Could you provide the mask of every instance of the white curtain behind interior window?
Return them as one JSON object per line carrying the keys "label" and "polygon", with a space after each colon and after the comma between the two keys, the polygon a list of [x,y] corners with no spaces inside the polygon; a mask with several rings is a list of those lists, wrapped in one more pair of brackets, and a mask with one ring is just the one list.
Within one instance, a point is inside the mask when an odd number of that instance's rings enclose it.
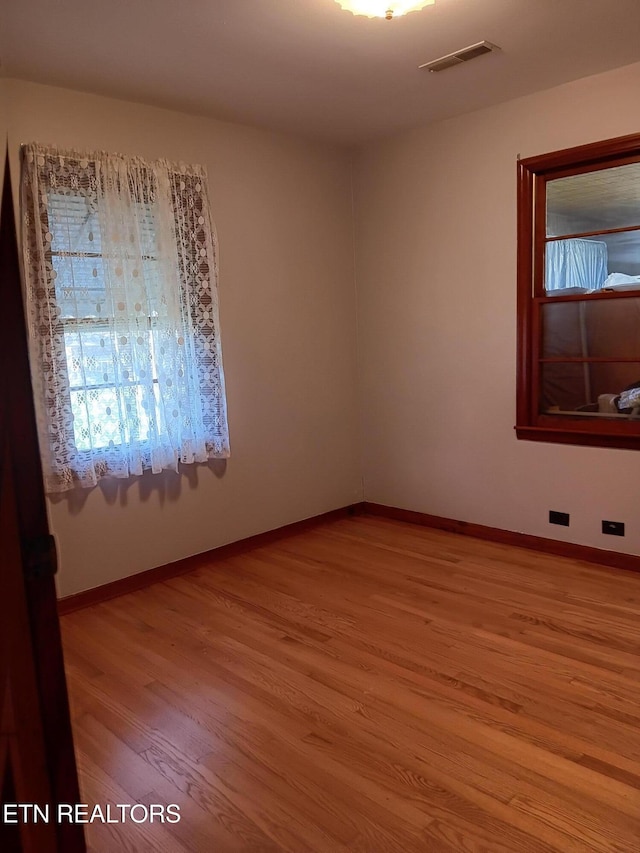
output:
{"label": "white curtain behind interior window", "polygon": [[33,381],[47,490],[53,492],[79,486],[94,486],[102,476],[128,477],[149,469],[154,472],[229,454],[229,447],[217,299],[217,246],[210,216],[205,173],[201,168],[99,153],[83,154],[30,145],[23,149],[23,242]]}
{"label": "white curtain behind interior window", "polygon": [[553,291],[571,287],[578,287],[590,290],[600,289],[608,275],[608,258],[606,242],[573,238],[548,242],[546,248],[545,290]]}

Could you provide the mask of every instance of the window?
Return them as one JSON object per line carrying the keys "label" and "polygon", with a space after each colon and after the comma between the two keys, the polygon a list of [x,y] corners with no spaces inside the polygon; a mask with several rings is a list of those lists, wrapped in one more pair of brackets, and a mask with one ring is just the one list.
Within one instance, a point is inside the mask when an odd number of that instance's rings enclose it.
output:
{"label": "window", "polygon": [[63,491],[76,485],[92,486],[103,476],[128,477],[149,468],[155,472],[185,464],[229,455],[223,370],[217,306],[217,249],[209,212],[205,173],[199,168],[100,154],[83,155],[30,145],[23,151],[23,242],[33,381],[47,490]]}
{"label": "window", "polygon": [[518,307],[517,437],[522,439],[640,449],[640,134],[521,160],[518,165]]}

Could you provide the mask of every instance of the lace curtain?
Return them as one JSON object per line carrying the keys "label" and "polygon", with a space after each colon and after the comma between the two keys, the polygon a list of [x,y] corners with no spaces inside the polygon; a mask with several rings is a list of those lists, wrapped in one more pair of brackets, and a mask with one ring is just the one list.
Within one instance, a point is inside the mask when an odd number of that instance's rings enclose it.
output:
{"label": "lace curtain", "polygon": [[23,244],[32,373],[47,491],[60,493],[77,485],[91,488],[104,476],[125,478],[149,469],[155,472],[230,454],[217,300],[217,245],[209,207],[205,171],[201,168],[100,153],[66,152],[33,144],[24,147],[22,182]]}

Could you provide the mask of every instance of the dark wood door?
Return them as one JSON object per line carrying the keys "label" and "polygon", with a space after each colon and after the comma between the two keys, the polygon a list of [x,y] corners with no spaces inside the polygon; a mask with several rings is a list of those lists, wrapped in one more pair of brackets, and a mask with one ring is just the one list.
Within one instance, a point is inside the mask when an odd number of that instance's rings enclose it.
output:
{"label": "dark wood door", "polygon": [[[32,851],[36,853],[79,853],[86,850],[82,825],[57,822],[57,804],[80,802],[57,610],[54,576],[56,571],[55,546],[48,525],[31,387],[9,167],[6,163],[0,220],[0,783],[3,804],[38,804],[48,819],[33,820],[33,814],[19,810],[0,813],[0,851]],[[16,824],[2,819],[18,817]]]}

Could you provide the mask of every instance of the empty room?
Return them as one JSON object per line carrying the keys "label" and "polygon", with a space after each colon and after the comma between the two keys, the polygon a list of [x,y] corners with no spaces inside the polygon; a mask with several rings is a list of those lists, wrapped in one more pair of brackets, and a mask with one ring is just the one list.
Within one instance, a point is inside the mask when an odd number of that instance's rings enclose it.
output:
{"label": "empty room", "polygon": [[148,0],[125,2],[8,0],[0,10],[0,288],[0,400],[0,850],[68,853],[639,853],[640,840],[640,5],[636,0]]}

